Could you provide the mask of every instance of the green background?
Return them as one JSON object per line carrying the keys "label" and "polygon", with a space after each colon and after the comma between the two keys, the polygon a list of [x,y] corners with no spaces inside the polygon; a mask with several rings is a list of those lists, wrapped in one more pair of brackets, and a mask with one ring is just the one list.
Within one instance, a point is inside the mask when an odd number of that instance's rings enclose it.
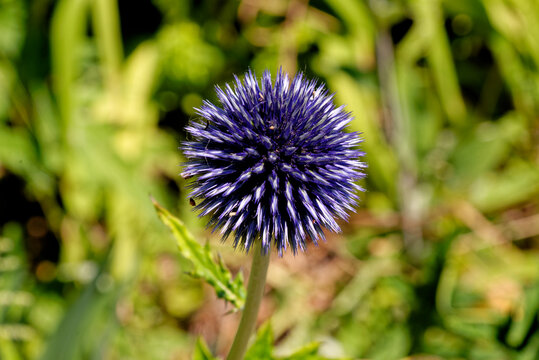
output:
{"label": "green background", "polygon": [[271,319],[277,354],[285,355],[316,340],[323,356],[377,359],[539,359],[539,2],[532,0],[289,0],[197,1],[167,0],[0,0],[0,359],[190,359],[197,337],[202,336],[214,354],[225,355],[239,319],[207,286],[185,274],[190,270],[176,249],[174,241],[153,210],[150,194],[181,218],[201,243],[209,242],[234,273],[247,271],[250,258],[204,230],[204,221],[191,211],[179,165],[183,159],[178,147],[185,135],[183,129],[205,97],[215,102],[214,84],[222,85],[251,68],[260,76],[264,69],[302,72],[325,83],[354,116],[350,129],[363,132],[368,172],[361,207],[339,235],[328,235],[328,241],[299,255],[273,256],[260,321]]}

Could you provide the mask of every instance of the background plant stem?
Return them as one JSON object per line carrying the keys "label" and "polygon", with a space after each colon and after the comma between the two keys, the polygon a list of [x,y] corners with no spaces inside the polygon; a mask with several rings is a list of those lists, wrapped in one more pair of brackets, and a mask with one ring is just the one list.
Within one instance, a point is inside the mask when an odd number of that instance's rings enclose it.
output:
{"label": "background plant stem", "polygon": [[255,328],[259,307],[263,296],[270,257],[270,253],[264,254],[259,244],[254,251],[247,291],[247,295],[245,305],[237,332],[233,343],[227,358],[227,360],[240,360],[244,357],[249,339]]}

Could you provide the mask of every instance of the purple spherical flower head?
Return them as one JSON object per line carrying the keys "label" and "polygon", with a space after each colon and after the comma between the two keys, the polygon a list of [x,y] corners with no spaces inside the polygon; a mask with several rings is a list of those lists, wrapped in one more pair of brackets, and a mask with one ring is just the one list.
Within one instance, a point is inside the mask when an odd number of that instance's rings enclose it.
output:
{"label": "purple spherical flower head", "polygon": [[234,245],[248,251],[255,241],[261,241],[263,251],[268,252],[273,245],[281,255],[290,246],[295,254],[298,249],[305,250],[307,238],[316,243],[319,238],[324,238],[323,227],[335,232],[341,231],[335,218],[348,219],[348,211],[353,211],[358,200],[357,191],[363,189],[354,182],[366,175],[361,171],[367,166],[357,159],[365,154],[356,148],[361,141],[358,134],[343,131],[352,118],[343,106],[336,107],[324,86],[308,80],[300,73],[291,80],[280,70],[273,85],[270,73],[265,71],[260,82],[250,70],[245,75],[243,83],[236,76],[233,88],[227,84],[225,90],[215,87],[221,106],[205,101],[197,112],[202,118],[198,121],[193,121],[186,129],[193,139],[183,143],[182,149],[188,160],[182,173],[184,177],[198,176],[190,186],[192,190],[191,197],[203,200],[194,208],[201,211],[200,216],[211,215],[208,226],[220,230],[224,241],[233,231],[235,235]]}

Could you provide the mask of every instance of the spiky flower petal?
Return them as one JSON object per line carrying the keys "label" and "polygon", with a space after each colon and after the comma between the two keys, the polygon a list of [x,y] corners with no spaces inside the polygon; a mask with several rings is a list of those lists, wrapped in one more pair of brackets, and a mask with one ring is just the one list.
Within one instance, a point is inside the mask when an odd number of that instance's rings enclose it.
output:
{"label": "spiky flower petal", "polygon": [[233,88],[227,84],[225,88],[215,87],[221,106],[216,106],[206,100],[197,111],[202,120],[191,122],[186,129],[193,139],[182,144],[183,151],[188,160],[182,175],[186,177],[198,176],[191,185],[193,198],[203,199],[196,207],[201,216],[210,215],[209,226],[220,230],[224,241],[231,233],[235,233],[234,247],[239,246],[248,251],[255,241],[261,241],[263,250],[268,251],[273,245],[281,255],[290,246],[295,254],[298,249],[304,250],[308,237],[316,243],[319,238],[324,238],[323,227],[335,232],[341,231],[335,218],[348,219],[348,211],[354,211],[358,198],[357,191],[363,189],[354,182],[365,176],[362,171],[366,165],[357,159],[365,154],[356,148],[361,141],[359,134],[342,131],[351,120],[351,114],[333,104],[333,95],[329,95],[323,85],[305,79],[301,72],[291,80],[280,70],[273,84],[269,71],[264,72],[260,82],[250,70],[245,75],[243,83],[237,76]]}

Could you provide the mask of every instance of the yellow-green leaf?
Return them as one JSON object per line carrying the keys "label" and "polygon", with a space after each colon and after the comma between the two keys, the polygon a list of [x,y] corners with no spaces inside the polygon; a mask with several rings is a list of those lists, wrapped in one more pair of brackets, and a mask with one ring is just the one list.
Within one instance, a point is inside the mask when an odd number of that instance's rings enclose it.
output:
{"label": "yellow-green leaf", "polygon": [[243,307],[245,299],[245,289],[241,273],[233,279],[231,274],[221,260],[215,261],[212,256],[208,245],[202,246],[187,229],[183,222],[173,215],[153,199],[153,203],[158,215],[164,224],[168,226],[172,232],[182,256],[191,262],[194,268],[188,273],[194,277],[203,279],[215,289],[217,296],[231,303],[237,310]]}

